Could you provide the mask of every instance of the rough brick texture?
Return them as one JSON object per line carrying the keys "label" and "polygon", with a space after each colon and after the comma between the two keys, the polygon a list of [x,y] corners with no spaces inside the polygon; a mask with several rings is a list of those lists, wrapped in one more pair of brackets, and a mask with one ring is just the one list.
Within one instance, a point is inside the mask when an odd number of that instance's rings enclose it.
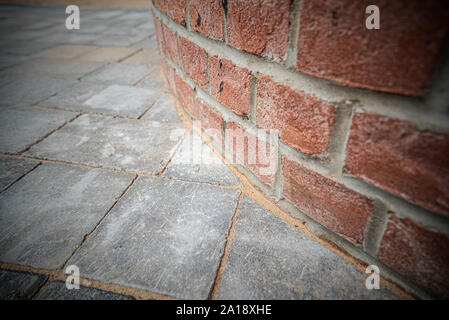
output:
{"label": "rough brick texture", "polygon": [[166,52],[165,47],[163,35],[163,29],[161,21],[157,18],[156,18],[153,13],[153,17],[155,25],[156,37],[160,51],[164,53]]}
{"label": "rough brick texture", "polygon": [[223,119],[220,113],[209,107],[209,105],[200,99],[195,99],[198,112],[198,119],[201,123],[201,127],[209,137],[212,137],[214,141],[216,141],[219,145],[223,145]]}
{"label": "rough brick texture", "polygon": [[263,182],[268,185],[274,183],[277,167],[278,167],[277,148],[273,145],[269,143],[270,140],[263,141],[256,136],[246,131],[234,122],[227,122],[227,150],[229,159],[232,163],[249,167],[254,174]]}
{"label": "rough brick texture", "polygon": [[[297,63],[299,70],[315,76],[333,80],[342,84],[402,94],[419,96],[423,95],[444,37],[449,27],[449,5],[447,1],[398,0],[394,1],[385,0],[379,1],[324,0],[320,1],[302,1]],[[364,9],[371,4],[378,5],[380,13],[380,30],[368,30],[365,26],[365,20],[368,16]]]}
{"label": "rough brick texture", "polygon": [[256,0],[252,1],[240,0],[227,0],[227,29],[228,43],[233,46],[248,52],[270,58],[279,59],[284,59],[288,43],[289,17],[291,0]]}
{"label": "rough brick texture", "polygon": [[176,74],[174,76],[176,87],[176,91],[178,99],[180,103],[194,119],[198,119],[198,114],[196,105],[194,100],[193,91],[192,87],[189,85]]}
{"label": "rough brick texture", "polygon": [[186,25],[186,0],[165,0],[166,12],[167,15],[173,20],[183,25]]}
{"label": "rough brick texture", "polygon": [[449,137],[428,131],[420,131],[413,123],[366,112],[354,114],[349,141],[346,152],[346,168],[353,174],[373,184],[430,209],[449,216]]}
{"label": "rough brick texture", "polygon": [[284,196],[306,214],[324,226],[350,240],[358,243],[362,242],[365,228],[369,217],[373,209],[373,205],[372,200],[348,188],[302,166],[284,156],[283,161]]}
{"label": "rough brick texture", "polygon": [[449,236],[428,229],[418,223],[414,222],[409,219],[400,219],[393,214],[390,218],[382,240],[378,255],[380,260],[384,263],[432,291],[436,295],[440,297],[449,298]]}
{"label": "rough brick texture", "polygon": [[251,75],[248,69],[238,67],[229,60],[223,59],[222,60],[215,56],[209,58],[210,80],[211,90],[214,97],[221,103],[232,110],[235,113],[239,115],[249,115],[250,109],[250,89]]}
{"label": "rough brick texture", "polygon": [[332,127],[335,120],[335,107],[331,104],[323,101],[313,96],[300,92],[295,91],[285,85],[273,82],[269,77],[261,75],[258,80],[257,85],[257,125],[266,129],[278,129],[280,133],[280,137],[282,141],[304,153],[309,154],[322,154],[326,152],[329,144]]}
{"label": "rough brick texture", "polygon": [[206,51],[192,42],[182,37],[179,37],[180,49],[181,57],[184,70],[190,77],[194,82],[198,84],[201,88],[206,89],[208,81],[207,68],[207,56]]}
{"label": "rough brick texture", "polygon": [[223,13],[222,0],[189,0],[189,11],[190,21],[192,29],[209,37],[215,39],[224,40],[224,26]]}
{"label": "rough brick texture", "polygon": [[176,33],[169,30],[167,26],[166,25],[162,23],[164,36],[166,52],[170,58],[176,65],[180,66],[180,59],[178,49],[177,38]]}
{"label": "rough brick texture", "polygon": [[161,58],[161,65],[162,71],[164,74],[168,83],[170,89],[172,93],[176,93],[176,89],[175,78],[174,79],[175,74],[175,70],[169,66],[165,60],[166,59]]}

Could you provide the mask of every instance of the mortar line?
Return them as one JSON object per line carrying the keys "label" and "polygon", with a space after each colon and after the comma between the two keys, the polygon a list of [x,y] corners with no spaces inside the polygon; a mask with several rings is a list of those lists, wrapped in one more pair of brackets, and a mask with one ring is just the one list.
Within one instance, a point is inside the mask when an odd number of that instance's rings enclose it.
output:
{"label": "mortar line", "polygon": [[98,71],[99,71],[109,65],[111,64],[107,62],[103,64],[97,68],[87,73],[76,79],[76,80],[81,81],[82,81],[82,79]]}
{"label": "mortar line", "polygon": [[236,207],[226,239],[226,241],[222,257],[221,257],[218,269],[208,298],[210,300],[215,300],[220,286],[224,270],[224,266],[226,262],[230,243],[234,234],[235,230],[235,226],[238,218],[239,207],[243,196],[243,192],[240,192],[237,202]]}
{"label": "mortar line", "polygon": [[99,226],[102,222],[109,214],[115,206],[122,198],[128,191],[133,185],[136,180],[140,177],[136,174],[129,185],[128,185],[118,198],[114,202],[112,205],[106,212],[100,220],[99,220],[91,231],[84,235],[82,241],[76,246],[74,250],[70,256],[65,262],[63,265],[62,269],[63,271],[66,267],[71,258],[75,255],[89,237],[97,230]]}
{"label": "mortar line", "polygon": [[6,191],[11,187],[18,182],[27,175],[33,171],[39,166],[43,163],[39,162],[30,170],[29,170],[25,173],[15,180],[2,190],[1,189],[0,194]]}
{"label": "mortar line", "polygon": [[135,51],[130,54],[129,54],[126,56],[117,60],[117,63],[120,63],[125,60],[131,57],[136,55],[142,51],[143,51],[143,48],[139,48],[139,49],[136,50],[138,51]]}
{"label": "mortar line", "polygon": [[300,9],[302,0],[293,0],[290,7],[290,14],[289,21],[290,23],[288,43],[286,54],[287,54],[285,61],[286,66],[292,68],[296,69],[297,65],[298,44],[298,40],[300,28]]}

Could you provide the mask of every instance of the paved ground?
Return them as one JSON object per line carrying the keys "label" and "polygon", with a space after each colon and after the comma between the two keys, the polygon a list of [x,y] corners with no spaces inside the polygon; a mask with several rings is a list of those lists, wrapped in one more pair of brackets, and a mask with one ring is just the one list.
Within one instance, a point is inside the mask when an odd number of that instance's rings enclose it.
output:
{"label": "paved ground", "polygon": [[[160,75],[153,24],[149,10],[99,9],[81,8],[81,31],[67,31],[64,26],[65,8],[39,8],[0,6],[0,299],[131,299],[135,298],[242,299],[392,299],[396,298],[388,289],[366,290],[365,276],[339,257],[279,219],[242,194],[239,180],[197,136],[184,128]],[[78,266],[82,281],[80,290],[66,288],[64,270],[71,265]]]}

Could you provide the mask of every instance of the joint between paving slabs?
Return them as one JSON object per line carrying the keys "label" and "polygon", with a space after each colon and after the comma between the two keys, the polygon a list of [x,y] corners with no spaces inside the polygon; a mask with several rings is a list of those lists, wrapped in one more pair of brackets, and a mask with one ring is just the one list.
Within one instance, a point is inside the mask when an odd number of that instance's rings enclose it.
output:
{"label": "joint between paving slabs", "polygon": [[25,173],[16,179],[7,186],[2,190],[1,189],[0,194],[6,191],[16,183],[26,176],[27,175],[33,171],[39,166],[43,163],[42,162],[38,162],[33,168],[29,170]]}

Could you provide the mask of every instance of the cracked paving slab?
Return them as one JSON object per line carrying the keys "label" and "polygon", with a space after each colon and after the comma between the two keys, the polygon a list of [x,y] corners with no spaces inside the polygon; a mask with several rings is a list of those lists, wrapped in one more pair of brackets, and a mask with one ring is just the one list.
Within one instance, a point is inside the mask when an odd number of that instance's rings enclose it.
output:
{"label": "cracked paving slab", "polygon": [[210,293],[225,245],[227,233],[231,225],[231,221],[235,211],[240,190],[231,188],[217,187],[212,185],[149,177],[139,177],[132,187],[121,199],[99,227],[70,260],[69,264],[78,265],[82,277],[155,292],[179,298],[194,299],[206,299]]}
{"label": "cracked paving slab", "polygon": [[26,272],[20,271],[0,270],[0,300],[26,300],[31,299],[48,278],[46,275],[37,274]]}
{"label": "cracked paving slab", "polygon": [[368,290],[365,286],[366,277],[341,258],[276,217],[248,198],[243,197],[239,207],[234,233],[231,239],[217,299],[358,299],[399,299],[385,287],[378,290]]}
{"label": "cracked paving slab", "polygon": [[7,153],[12,154],[21,152],[67,122],[75,118],[77,114],[69,111],[49,110],[34,108],[10,107],[0,107],[0,153]]}
{"label": "cracked paving slab", "polygon": [[2,156],[0,156],[0,192],[4,190],[18,179],[24,175],[29,172],[40,163],[37,161],[21,159],[13,158]]}
{"label": "cracked paving slab", "polygon": [[190,181],[205,182],[213,184],[228,185],[240,185],[240,182],[232,172],[212,150],[208,145],[204,143],[199,135],[192,131],[181,144],[180,148],[170,163],[164,176],[171,178],[177,178]]}
{"label": "cracked paving slab", "polygon": [[111,117],[88,114],[81,116],[28,150],[25,154],[32,157],[70,162],[117,169],[120,170],[124,169],[142,173],[157,174],[161,173],[174,153],[186,130],[182,124],[163,123]]}
{"label": "cracked paving slab", "polygon": [[61,268],[81,242],[86,234],[90,233],[101,219],[134,179],[134,175],[100,169],[94,169],[49,163],[43,163],[0,195],[0,262],[29,266],[34,268],[53,269]]}

